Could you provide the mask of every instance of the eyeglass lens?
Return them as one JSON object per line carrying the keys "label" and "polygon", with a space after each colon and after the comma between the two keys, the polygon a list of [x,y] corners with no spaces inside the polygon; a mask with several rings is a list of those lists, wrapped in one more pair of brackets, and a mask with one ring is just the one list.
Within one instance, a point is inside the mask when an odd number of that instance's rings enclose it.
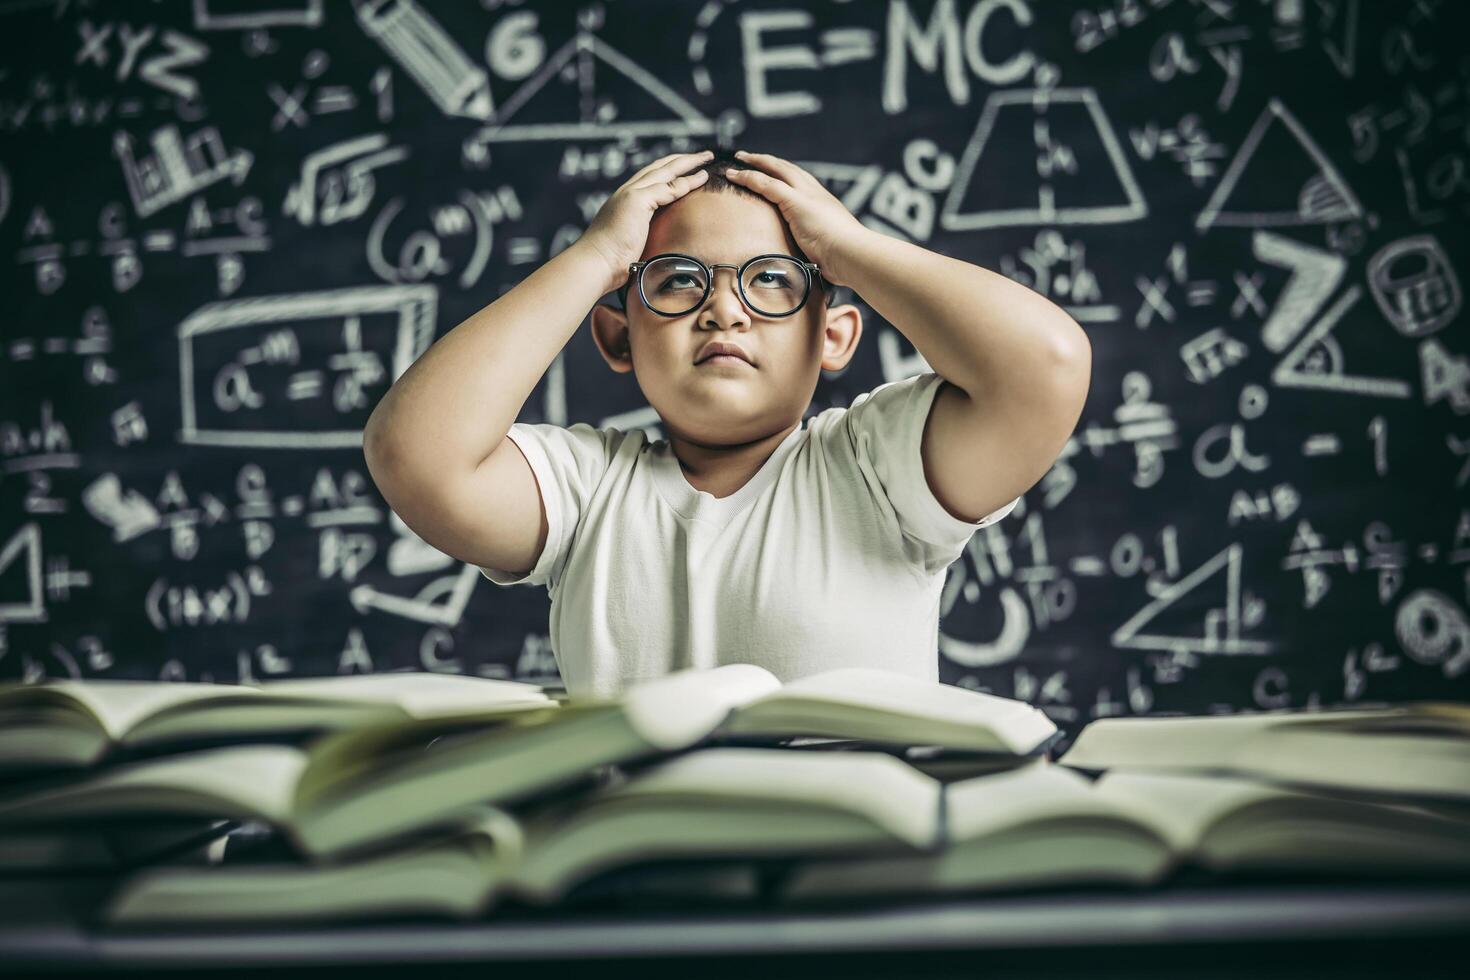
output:
{"label": "eyeglass lens", "polygon": [[[809,288],[808,276],[804,267],[794,259],[779,257],[766,257],[753,262],[746,268],[740,282],[745,300],[752,310],[765,316],[777,317],[790,314],[801,306]],[[692,311],[703,300],[708,282],[708,273],[700,264],[681,257],[663,257],[652,261],[642,269],[642,292],[650,308],[668,315],[680,315]]]}

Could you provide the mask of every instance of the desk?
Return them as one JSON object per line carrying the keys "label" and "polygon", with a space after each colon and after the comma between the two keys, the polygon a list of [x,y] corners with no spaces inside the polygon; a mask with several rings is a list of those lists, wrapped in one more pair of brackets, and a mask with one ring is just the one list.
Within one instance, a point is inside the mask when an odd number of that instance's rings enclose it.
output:
{"label": "desk", "polygon": [[87,933],[74,923],[62,924],[53,893],[16,882],[0,882],[0,973],[69,971],[94,975],[189,968],[191,973],[247,967],[278,979],[287,967],[352,968],[352,976],[502,976],[564,976],[715,977],[961,977],[1252,977],[1401,975],[1405,980],[1466,975],[1470,951],[1470,880],[1195,885],[1130,892],[1101,888],[918,901],[784,914],[753,909],[647,914],[620,912],[526,916],[467,924],[427,922],[320,927]]}

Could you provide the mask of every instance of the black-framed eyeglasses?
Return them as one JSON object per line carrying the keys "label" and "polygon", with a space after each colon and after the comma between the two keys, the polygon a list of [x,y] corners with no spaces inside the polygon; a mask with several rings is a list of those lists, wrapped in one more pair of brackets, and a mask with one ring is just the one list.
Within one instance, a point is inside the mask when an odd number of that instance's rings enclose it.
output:
{"label": "black-framed eyeglasses", "polygon": [[763,317],[778,318],[792,315],[803,307],[814,283],[820,282],[820,270],[817,264],[779,253],[770,253],[754,256],[738,266],[731,264],[707,265],[695,257],[678,253],[664,253],[629,265],[629,279],[618,291],[623,308],[627,309],[627,296],[630,286],[636,281],[644,306],[662,317],[678,317],[695,310],[706,301],[713,287],[713,271],[720,268],[736,269],[738,289],[744,304]]}

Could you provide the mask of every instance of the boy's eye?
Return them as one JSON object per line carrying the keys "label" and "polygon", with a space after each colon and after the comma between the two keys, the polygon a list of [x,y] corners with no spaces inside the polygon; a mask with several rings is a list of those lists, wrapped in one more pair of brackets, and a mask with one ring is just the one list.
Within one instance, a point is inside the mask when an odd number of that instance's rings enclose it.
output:
{"label": "boy's eye", "polygon": [[678,273],[669,276],[662,281],[659,286],[660,290],[671,288],[682,288],[688,286],[699,289],[703,288],[702,280],[688,273]]}

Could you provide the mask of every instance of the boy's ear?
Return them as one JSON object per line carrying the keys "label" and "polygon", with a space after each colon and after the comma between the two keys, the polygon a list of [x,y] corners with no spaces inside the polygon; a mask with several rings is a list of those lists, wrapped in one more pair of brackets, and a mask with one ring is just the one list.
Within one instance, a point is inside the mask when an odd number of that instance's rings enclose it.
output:
{"label": "boy's ear", "polygon": [[626,373],[633,369],[629,344],[628,321],[626,311],[605,303],[598,303],[591,308],[590,323],[593,339],[603,357],[615,372]]}
{"label": "boy's ear", "polygon": [[825,314],[821,366],[824,371],[837,372],[845,369],[855,355],[863,330],[861,309],[853,304],[847,303],[828,307]]}

